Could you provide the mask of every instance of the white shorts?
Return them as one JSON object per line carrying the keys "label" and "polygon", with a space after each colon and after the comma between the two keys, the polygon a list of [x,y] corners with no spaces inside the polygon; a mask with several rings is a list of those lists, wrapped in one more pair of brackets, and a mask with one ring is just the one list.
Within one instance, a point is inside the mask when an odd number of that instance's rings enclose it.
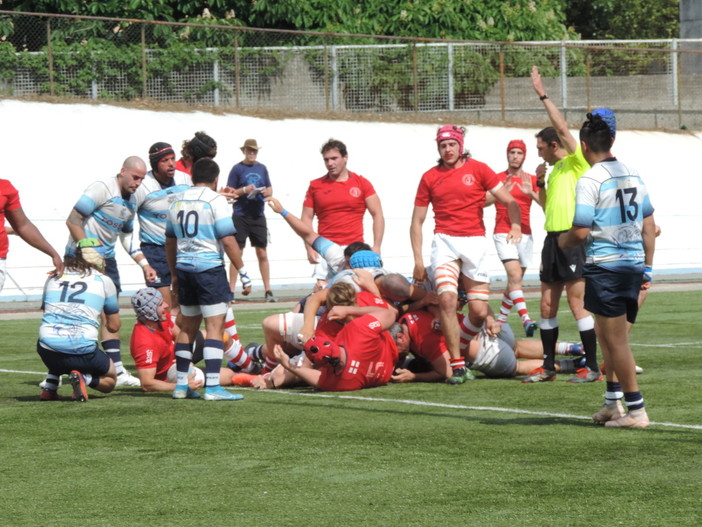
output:
{"label": "white shorts", "polygon": [[533,250],[533,239],[532,235],[523,235],[520,244],[507,243],[507,234],[494,234],[493,238],[499,259],[503,262],[510,260],[518,260],[521,267],[525,268],[531,265]]}
{"label": "white shorts", "polygon": [[[280,336],[282,336],[285,342],[300,350],[304,348],[304,343],[300,343],[297,338],[304,325],[304,314],[288,312],[283,314],[278,314],[278,329]],[[315,321],[314,326],[316,327],[319,317],[315,317]]]}
{"label": "white shorts", "polygon": [[180,308],[181,313],[185,316],[194,317],[202,315],[203,318],[207,318],[224,315],[226,313],[229,306],[225,303],[218,303],[220,304],[215,304],[203,306],[191,306],[181,305]]}
{"label": "white shorts", "polygon": [[457,237],[439,233],[435,233],[432,243],[431,264],[435,270],[442,265],[460,259],[460,270],[468,278],[477,282],[488,283],[489,279],[486,254],[487,254],[487,240],[485,236]]}
{"label": "white shorts", "polygon": [[517,368],[517,362],[516,355],[514,350],[515,338],[511,329],[508,325],[504,324],[501,331],[497,337],[490,337],[483,329],[479,336],[479,341],[480,347],[475,361],[470,365],[470,369],[480,371],[489,377],[496,378],[509,378],[515,375]]}
{"label": "white shorts", "polygon": [[4,284],[6,276],[6,265],[7,263],[5,258],[0,258],[0,292],[2,291]]}

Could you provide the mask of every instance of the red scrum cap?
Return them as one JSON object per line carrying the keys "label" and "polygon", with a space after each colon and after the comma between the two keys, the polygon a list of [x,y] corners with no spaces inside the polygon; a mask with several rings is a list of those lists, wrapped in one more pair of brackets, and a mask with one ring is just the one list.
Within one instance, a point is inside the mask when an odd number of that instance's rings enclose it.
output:
{"label": "red scrum cap", "polygon": [[304,350],[309,360],[315,365],[320,366],[326,361],[333,366],[337,365],[341,355],[339,346],[325,335],[320,334],[312,337],[305,343]]}
{"label": "red scrum cap", "polygon": [[460,127],[453,125],[445,125],[438,130],[436,138],[437,145],[444,140],[456,140],[459,144],[459,153],[463,153],[464,145],[464,130]]}
{"label": "red scrum cap", "polygon": [[517,149],[521,149],[524,154],[526,155],[526,146],[524,142],[524,141],[517,139],[510,141],[507,147],[508,154],[510,150],[515,148]]}

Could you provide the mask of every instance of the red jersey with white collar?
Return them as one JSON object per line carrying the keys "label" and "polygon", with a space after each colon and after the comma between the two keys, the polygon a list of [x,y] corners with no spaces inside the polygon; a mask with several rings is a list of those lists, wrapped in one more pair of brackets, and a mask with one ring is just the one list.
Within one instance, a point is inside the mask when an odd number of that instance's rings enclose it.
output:
{"label": "red jersey with white collar", "polygon": [[310,182],[303,204],[304,207],[312,208],[318,220],[317,232],[322,236],[340,245],[345,246],[357,241],[363,241],[363,219],[366,209],[366,198],[377,194],[370,182],[362,176],[349,171],[349,176],[347,180],[339,182],[333,180],[326,175]]}
{"label": "red jersey with white collar", "polygon": [[12,184],[8,180],[0,179],[0,258],[6,258],[8,253],[9,247],[8,235],[5,230],[5,217],[6,211],[19,210],[21,206],[18,192]]}
{"label": "red jersey with white collar", "polygon": [[167,319],[159,324],[159,330],[152,330],[137,319],[130,341],[130,351],[137,369],[147,369],[156,368],[155,379],[167,381],[167,372],[175,360],[175,349],[172,331],[174,324],[169,313]]}
{"label": "red jersey with white collar", "polygon": [[[319,332],[332,338],[336,337],[344,326],[342,322],[335,320],[329,320],[327,317],[327,312],[324,312],[318,321],[316,328],[315,333]],[[389,310],[389,305],[382,299],[367,291],[361,291],[356,294],[356,305],[362,307],[381,307]]]}
{"label": "red jersey with white collar", "polygon": [[458,168],[449,168],[442,166],[433,167],[422,176],[416,193],[415,206],[426,207],[431,204],[434,212],[435,226],[434,232],[454,236],[484,236],[483,210],[486,192],[498,188],[501,184],[496,174],[484,163],[469,158]]}
{"label": "red jersey with white collar", "polygon": [[[505,171],[498,174],[498,177],[503,184],[510,182],[513,184],[510,192],[519,206],[521,214],[521,230],[522,234],[532,234],[530,223],[530,210],[533,199],[530,195],[525,194],[522,188],[521,176],[511,176]],[[511,223],[508,214],[507,207],[498,201],[495,202],[496,213],[494,234],[508,234],[511,229]],[[536,175],[529,175],[532,188],[537,194],[539,189],[536,184],[537,180]]]}
{"label": "red jersey with white collar", "polygon": [[330,365],[325,365],[321,370],[321,376],[319,380],[319,389],[326,391],[348,391],[384,385],[388,383],[399,355],[393,339],[387,331],[383,330],[381,323],[371,315],[364,315],[348,323],[337,336],[335,342],[346,350],[346,363],[343,370],[337,374]]}

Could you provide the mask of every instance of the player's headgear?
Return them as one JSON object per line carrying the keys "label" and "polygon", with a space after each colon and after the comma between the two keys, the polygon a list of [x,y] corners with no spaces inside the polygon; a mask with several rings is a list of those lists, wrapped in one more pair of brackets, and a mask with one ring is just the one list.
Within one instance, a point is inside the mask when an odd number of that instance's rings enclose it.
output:
{"label": "player's headgear", "polygon": [[526,145],[523,140],[516,139],[515,140],[511,140],[508,144],[507,148],[507,152],[508,154],[511,149],[521,149],[525,156],[526,154]]}
{"label": "player's headgear", "polygon": [[327,336],[320,334],[312,337],[305,343],[304,350],[306,355],[311,362],[318,366],[323,365],[325,361],[334,367],[338,365],[341,354],[341,348]]}
{"label": "player's headgear", "polygon": [[152,145],[149,150],[149,158],[150,164],[153,170],[155,170],[157,166],[159,161],[163,158],[169,155],[175,155],[175,152],[170,144],[163,142],[157,142]]}
{"label": "player's headgear", "polygon": [[214,158],[217,153],[217,144],[215,140],[204,132],[196,132],[193,138],[189,142],[188,147],[193,163],[200,159],[205,157]]}
{"label": "player's headgear", "polygon": [[103,243],[98,238],[85,238],[76,242],[76,248],[77,252],[84,261],[102,271],[105,266],[105,259],[106,249]]}
{"label": "player's headgear", "polygon": [[162,293],[153,287],[147,287],[139,290],[132,296],[131,301],[133,307],[138,318],[156,322],[160,320],[158,312],[158,308],[163,301]]}
{"label": "player's headgear", "polygon": [[378,254],[369,250],[361,250],[352,254],[349,260],[349,265],[351,269],[369,267],[382,267],[382,260]]}
{"label": "player's headgear", "polygon": [[459,144],[459,153],[463,153],[464,143],[464,130],[460,127],[453,125],[445,125],[438,130],[436,138],[437,146],[441,141],[448,140],[456,140]]}
{"label": "player's headgear", "polygon": [[608,125],[612,138],[616,137],[616,117],[613,111],[607,108],[599,108],[591,112],[592,116],[597,115]]}

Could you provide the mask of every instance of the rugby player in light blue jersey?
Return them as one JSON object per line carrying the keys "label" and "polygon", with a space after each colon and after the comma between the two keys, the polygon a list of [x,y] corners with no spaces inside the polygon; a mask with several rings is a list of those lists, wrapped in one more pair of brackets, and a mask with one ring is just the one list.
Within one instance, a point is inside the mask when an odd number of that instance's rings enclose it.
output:
{"label": "rugby player in light blue jersey", "polygon": [[[576,205],[572,228],[559,236],[559,246],[563,248],[585,244],[586,260],[584,269],[585,285],[585,308],[594,314],[597,334],[606,364],[607,384],[604,407],[592,417],[596,423],[615,428],[646,428],[649,422],[637,381],[633,355],[629,346],[627,323],[634,324],[638,310],[638,296],[644,282],[651,280],[656,228],[651,204],[647,190],[637,171],[617,160],[610,152],[614,139],[613,114],[599,111],[588,115],[580,131],[580,138],[583,154],[591,167],[578,181],[576,188]],[[623,397],[626,407],[626,413],[620,402]]]}
{"label": "rugby player in light blue jersey", "polygon": [[165,252],[166,237],[165,233],[168,210],[178,194],[191,187],[191,178],[189,174],[176,170],[175,152],[170,144],[158,141],[149,148],[149,160],[152,168],[146,175],[143,181],[134,194],[137,217],[139,221],[139,232],[140,248],[132,252],[134,256],[140,253],[144,255],[157,274],[156,280],[145,285],[158,289],[166,303],[173,309],[177,306],[175,297],[171,295],[171,277]]}
{"label": "rugby player in light blue jersey", "polygon": [[244,397],[230,392],[220,386],[220,369],[223,357],[223,347],[222,336],[228,304],[232,297],[225,269],[223,256],[224,251],[237,269],[243,268],[240,248],[234,236],[236,232],[226,198],[216,192],[219,173],[219,166],[211,158],[203,158],[193,165],[193,187],[180,194],[170,207],[166,227],[166,250],[174,288],[178,296],[181,311],[178,323],[181,329],[175,344],[177,379],[173,397],[179,399],[197,397],[188,386],[188,373],[192,355],[192,345],[204,317],[206,336],[203,350],[206,371],[205,400],[236,400]]}
{"label": "rugby player in light blue jersey", "polygon": [[104,247],[98,239],[87,238],[74,254],[65,256],[65,269],[59,277],[46,279],[43,296],[43,315],[36,349],[49,372],[40,398],[44,401],[59,400],[58,389],[60,376],[67,373],[73,388],[73,400],[88,401],[87,386],[104,393],[110,393],[116,385],[117,375],[113,361],[97,345],[100,316],[104,315],[105,326],[112,332],[117,333],[121,326],[116,289],[112,280],[101,272],[104,268]]}
{"label": "rugby player in light blue jersey", "polygon": [[[133,195],[142,183],[146,173],[146,166],[143,160],[136,156],[126,158],[118,175],[108,180],[95,182],[86,189],[72,209],[66,222],[70,234],[66,255],[74,254],[75,248],[81,246],[85,238],[97,238],[105,248],[105,266],[104,273],[112,279],[119,295],[121,284],[115,256],[115,248],[118,238],[125,249],[143,269],[145,280],[149,283],[156,279],[156,272],[141,253],[131,253],[131,236],[136,208]],[[128,372],[122,364],[119,334],[108,331],[107,326],[103,324],[102,335],[102,347],[115,364],[118,376],[117,386],[139,386],[139,380]]]}

